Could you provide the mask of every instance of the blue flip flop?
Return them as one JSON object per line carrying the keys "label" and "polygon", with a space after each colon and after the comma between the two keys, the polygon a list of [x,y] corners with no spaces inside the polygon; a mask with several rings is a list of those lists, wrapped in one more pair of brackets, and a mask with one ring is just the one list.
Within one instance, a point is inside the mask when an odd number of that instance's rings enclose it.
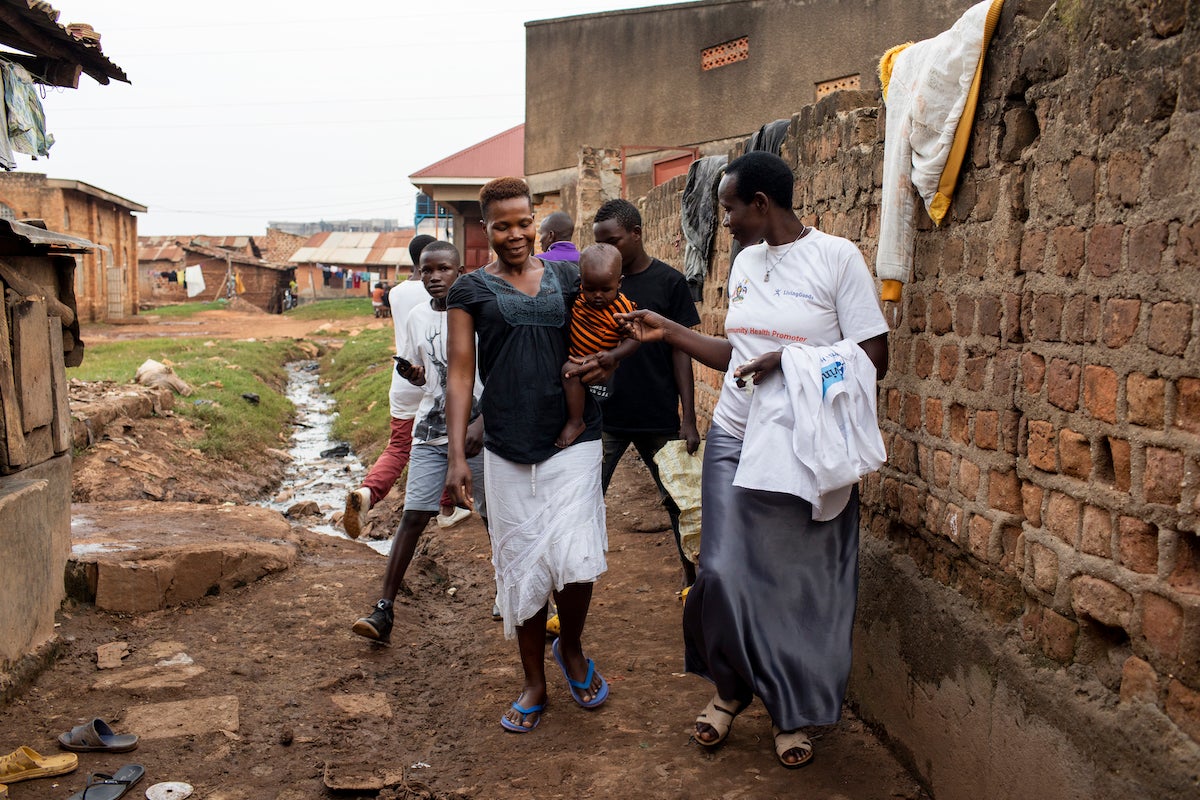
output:
{"label": "blue flip flop", "polygon": [[527,733],[533,730],[540,724],[541,718],[541,713],[545,707],[545,703],[526,708],[522,707],[517,702],[513,702],[511,707],[519,712],[522,716],[522,723],[527,715],[537,713],[539,714],[532,726],[528,727],[510,721],[507,717],[502,715],[500,722],[501,726],[510,732],[521,733]]}
{"label": "blue flip flop", "polygon": [[559,639],[555,639],[552,644],[552,653],[568,683],[568,687],[576,704],[585,709],[593,709],[598,707],[606,701],[609,694],[609,684],[601,675],[601,685],[595,697],[590,701],[586,702],[582,700],[581,690],[589,690],[595,673],[595,665],[592,659],[587,659],[588,671],[583,681],[576,681],[571,678],[559,651]]}

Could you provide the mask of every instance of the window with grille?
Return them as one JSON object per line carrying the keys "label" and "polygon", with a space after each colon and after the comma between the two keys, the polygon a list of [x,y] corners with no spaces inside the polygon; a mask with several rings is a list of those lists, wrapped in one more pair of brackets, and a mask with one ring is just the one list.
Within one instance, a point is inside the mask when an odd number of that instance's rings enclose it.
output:
{"label": "window with grille", "polygon": [[728,65],[736,62],[748,60],[749,54],[748,37],[742,37],[738,39],[728,41],[705,49],[701,51],[701,67],[703,71],[707,71]]}

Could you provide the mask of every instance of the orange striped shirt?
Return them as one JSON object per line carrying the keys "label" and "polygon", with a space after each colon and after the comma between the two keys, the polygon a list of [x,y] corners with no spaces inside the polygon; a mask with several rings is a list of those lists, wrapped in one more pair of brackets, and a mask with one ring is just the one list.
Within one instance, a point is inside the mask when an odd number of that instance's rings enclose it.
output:
{"label": "orange striped shirt", "polygon": [[636,309],[636,305],[623,294],[619,293],[613,303],[603,309],[598,309],[586,303],[584,296],[581,292],[572,308],[570,336],[570,355],[574,357],[582,357],[614,348],[625,338],[619,333],[618,324],[613,315],[619,313],[627,313]]}

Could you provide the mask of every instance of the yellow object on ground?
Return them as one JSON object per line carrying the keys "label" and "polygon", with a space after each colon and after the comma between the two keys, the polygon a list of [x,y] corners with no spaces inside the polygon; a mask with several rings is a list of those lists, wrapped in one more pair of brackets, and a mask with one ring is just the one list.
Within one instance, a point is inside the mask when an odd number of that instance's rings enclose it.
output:
{"label": "yellow object on ground", "polygon": [[546,629],[547,636],[552,636],[557,638],[561,632],[561,625],[558,613],[547,618]]}
{"label": "yellow object on ground", "polygon": [[78,757],[72,753],[49,756],[43,756],[27,746],[23,746],[10,753],[0,757],[0,781],[7,784],[33,779],[66,774],[76,769],[78,765]]}
{"label": "yellow object on ground", "polygon": [[681,602],[685,602],[691,587],[689,586],[683,589],[680,593],[680,598]]}
{"label": "yellow object on ground", "polygon": [[695,454],[688,454],[685,440],[673,440],[666,443],[654,456],[655,463],[658,467],[660,480],[679,509],[680,546],[685,556],[694,563],[698,562],[701,531],[701,477],[704,447],[703,441]]}

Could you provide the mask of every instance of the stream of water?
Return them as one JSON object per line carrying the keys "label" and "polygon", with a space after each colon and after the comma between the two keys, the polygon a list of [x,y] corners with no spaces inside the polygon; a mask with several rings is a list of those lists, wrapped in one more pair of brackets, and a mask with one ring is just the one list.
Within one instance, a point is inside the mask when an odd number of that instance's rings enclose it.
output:
{"label": "stream of water", "polygon": [[[343,444],[331,439],[331,427],[336,416],[334,398],[322,389],[315,361],[300,361],[287,364],[289,378],[286,395],[296,408],[295,424],[288,451],[292,457],[281,486],[272,500],[262,502],[263,506],[283,512],[296,503],[308,500],[316,501],[322,511],[321,522],[305,522],[306,527],[319,533],[346,538],[343,530],[327,521],[333,511],[343,509],[347,492],[360,486],[367,469],[351,450],[346,456],[320,454]],[[372,548],[386,555],[390,550],[390,539],[382,541],[364,540]]]}

